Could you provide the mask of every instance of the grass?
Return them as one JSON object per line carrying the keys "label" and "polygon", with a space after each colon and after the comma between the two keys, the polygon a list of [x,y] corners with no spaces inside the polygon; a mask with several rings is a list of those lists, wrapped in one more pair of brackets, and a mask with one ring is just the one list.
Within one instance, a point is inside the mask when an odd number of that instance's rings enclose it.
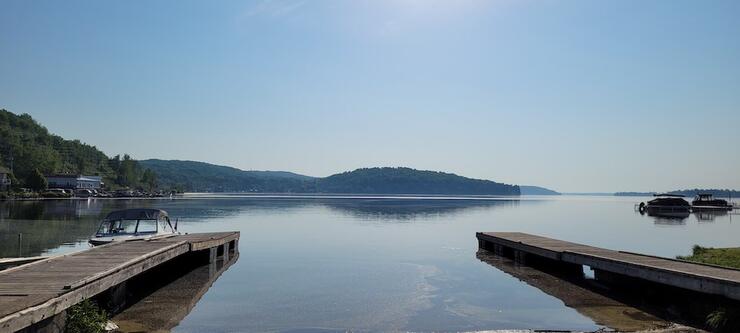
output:
{"label": "grass", "polygon": [[693,248],[692,255],[688,256],[677,256],[678,259],[728,267],[740,269],[740,248],[708,248],[695,245]]}
{"label": "grass", "polygon": [[[740,248],[707,248],[695,245],[692,250],[692,255],[688,256],[677,256],[678,259],[733,268],[740,269]],[[740,331],[740,308],[734,306],[727,308],[720,306],[708,315],[706,319],[707,326],[714,332],[736,332]]]}

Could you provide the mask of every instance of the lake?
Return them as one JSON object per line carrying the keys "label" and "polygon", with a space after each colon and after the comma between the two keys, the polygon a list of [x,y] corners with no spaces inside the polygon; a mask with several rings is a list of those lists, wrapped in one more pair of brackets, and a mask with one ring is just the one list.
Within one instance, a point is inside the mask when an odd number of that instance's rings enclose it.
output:
{"label": "lake", "polygon": [[594,294],[583,295],[604,306],[584,309],[565,297],[572,286],[562,281],[479,251],[475,233],[479,231],[518,231],[607,248],[671,257],[688,254],[694,244],[718,247],[738,246],[737,237],[740,232],[740,215],[693,214],[680,220],[639,215],[633,205],[649,198],[598,196],[573,196],[508,198],[330,197],[265,197],[261,196],[192,194],[176,199],[140,200],[59,200],[0,202],[0,257],[59,254],[87,248],[86,240],[104,215],[115,209],[149,207],[167,210],[182,232],[241,231],[240,256],[214,283],[172,331],[179,332],[279,331],[284,332],[376,331],[470,331],[500,329],[562,329],[591,331],[604,327],[650,327],[662,321],[629,307]]}

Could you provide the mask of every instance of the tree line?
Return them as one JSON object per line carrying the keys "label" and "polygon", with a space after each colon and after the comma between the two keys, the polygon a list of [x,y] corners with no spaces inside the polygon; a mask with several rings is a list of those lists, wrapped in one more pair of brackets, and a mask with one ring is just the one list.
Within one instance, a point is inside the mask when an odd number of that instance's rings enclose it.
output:
{"label": "tree line", "polygon": [[14,188],[26,187],[38,191],[45,189],[47,185],[45,175],[54,174],[66,174],[102,176],[108,189],[128,188],[154,191],[157,187],[157,178],[153,171],[141,167],[138,162],[126,154],[110,158],[94,146],[83,143],[78,140],[67,140],[51,133],[28,114],[17,115],[4,109],[0,109],[0,168],[10,171],[10,177]]}

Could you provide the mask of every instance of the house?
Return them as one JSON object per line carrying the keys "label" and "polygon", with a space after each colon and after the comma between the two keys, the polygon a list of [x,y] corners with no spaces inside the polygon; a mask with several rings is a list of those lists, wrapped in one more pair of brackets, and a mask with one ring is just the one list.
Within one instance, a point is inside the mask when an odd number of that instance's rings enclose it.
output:
{"label": "house", "polygon": [[10,172],[2,167],[0,167],[0,192],[9,190],[11,185]]}
{"label": "house", "polygon": [[49,188],[76,189],[81,189],[100,190],[103,184],[101,176],[72,175],[58,174],[54,175],[48,175],[46,176]]}

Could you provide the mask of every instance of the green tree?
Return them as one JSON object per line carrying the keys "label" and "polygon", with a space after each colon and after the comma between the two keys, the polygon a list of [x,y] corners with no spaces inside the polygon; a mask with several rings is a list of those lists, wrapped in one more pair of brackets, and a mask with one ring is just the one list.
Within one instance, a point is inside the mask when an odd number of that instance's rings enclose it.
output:
{"label": "green tree", "polygon": [[26,180],[26,185],[33,190],[38,192],[44,190],[48,187],[48,182],[44,175],[36,168],[33,173],[30,174]]}
{"label": "green tree", "polygon": [[146,169],[143,174],[141,181],[141,182],[145,187],[150,192],[157,188],[157,181],[156,174],[150,169]]}

